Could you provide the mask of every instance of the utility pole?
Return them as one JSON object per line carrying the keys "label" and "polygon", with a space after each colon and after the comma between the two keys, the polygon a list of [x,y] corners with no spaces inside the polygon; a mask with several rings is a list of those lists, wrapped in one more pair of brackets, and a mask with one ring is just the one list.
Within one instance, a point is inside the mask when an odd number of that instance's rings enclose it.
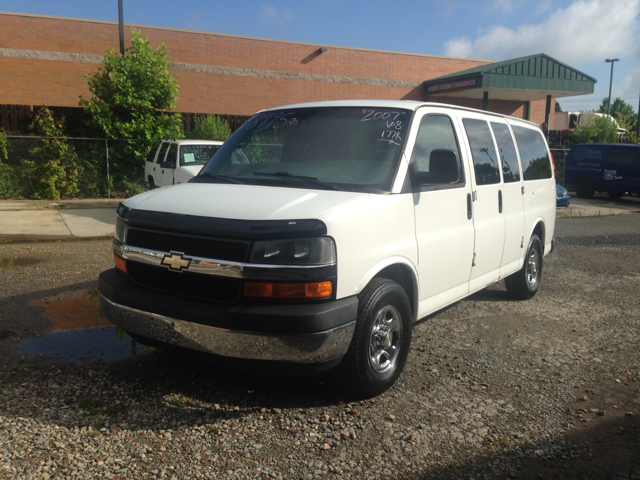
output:
{"label": "utility pole", "polygon": [[609,98],[607,112],[608,116],[610,113],[612,101],[611,95],[612,87],[612,81],[614,62],[619,61],[620,60],[616,58],[617,59],[608,59],[604,60],[608,63],[611,63],[610,85],[609,88]]}
{"label": "utility pole", "polygon": [[119,34],[120,52],[123,57],[125,53],[124,37],[123,14],[123,0],[118,0],[119,27]]}

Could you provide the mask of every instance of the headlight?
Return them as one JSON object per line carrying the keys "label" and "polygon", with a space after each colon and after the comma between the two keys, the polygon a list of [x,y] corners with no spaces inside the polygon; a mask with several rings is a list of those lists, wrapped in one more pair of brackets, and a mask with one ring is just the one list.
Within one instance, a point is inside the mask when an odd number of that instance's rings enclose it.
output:
{"label": "headlight", "polygon": [[328,237],[321,237],[317,238],[261,241],[255,242],[252,250],[250,263],[286,265],[321,265],[334,264],[336,261],[336,253],[334,240]]}
{"label": "headlight", "polygon": [[115,230],[114,234],[114,238],[120,242],[125,243],[126,235],[126,226],[125,224],[120,217],[117,217],[116,220]]}

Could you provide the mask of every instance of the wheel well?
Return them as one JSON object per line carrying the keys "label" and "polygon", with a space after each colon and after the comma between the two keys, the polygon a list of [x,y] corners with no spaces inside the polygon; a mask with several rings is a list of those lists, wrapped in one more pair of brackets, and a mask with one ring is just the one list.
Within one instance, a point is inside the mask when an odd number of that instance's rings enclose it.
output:
{"label": "wheel well", "polygon": [[591,177],[589,175],[585,174],[581,174],[577,176],[576,177],[575,182],[576,184],[581,181],[584,180],[589,180],[593,181]]}
{"label": "wheel well", "polygon": [[394,264],[396,265],[391,265],[385,268],[376,274],[374,278],[384,278],[395,281],[403,288],[409,299],[412,310],[412,314],[415,319],[417,313],[416,294],[416,286],[411,272],[409,268],[400,264]]}
{"label": "wheel well", "polygon": [[537,234],[540,239],[543,247],[544,249],[545,241],[545,230],[543,222],[539,222],[534,229],[532,234]]}

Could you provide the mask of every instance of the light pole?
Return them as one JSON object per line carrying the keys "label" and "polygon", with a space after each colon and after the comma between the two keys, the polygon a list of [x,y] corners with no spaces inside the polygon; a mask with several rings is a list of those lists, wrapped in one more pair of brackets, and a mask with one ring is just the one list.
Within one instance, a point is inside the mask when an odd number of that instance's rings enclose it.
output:
{"label": "light pole", "polygon": [[121,56],[124,56],[125,52],[124,38],[123,17],[123,0],[118,0],[119,27],[119,36],[120,50]]}
{"label": "light pole", "polygon": [[609,99],[608,103],[607,114],[610,114],[610,112],[612,101],[611,97],[612,81],[614,62],[619,61],[620,60],[616,58],[617,59],[606,59],[606,62],[611,64],[610,84],[609,91]]}

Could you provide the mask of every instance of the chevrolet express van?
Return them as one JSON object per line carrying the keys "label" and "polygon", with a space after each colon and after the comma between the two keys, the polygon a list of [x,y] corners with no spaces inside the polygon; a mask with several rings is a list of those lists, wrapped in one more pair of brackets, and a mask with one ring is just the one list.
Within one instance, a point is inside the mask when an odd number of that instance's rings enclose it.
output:
{"label": "chevrolet express van", "polygon": [[599,144],[589,143],[573,145],[565,161],[565,184],[574,188],[579,198],[592,198],[596,192],[607,192],[610,197],[619,198],[626,194],[640,194],[640,145],[628,144]]}
{"label": "chevrolet express van", "polygon": [[555,180],[548,147],[540,129],[530,122],[478,110],[432,103],[370,100],[309,103],[271,109],[256,114],[232,135],[192,181],[141,194],[120,204],[113,243],[115,267],[100,274],[99,287],[102,310],[107,318],[143,344],[176,346],[203,352],[244,368],[283,374],[302,374],[333,370],[344,386],[364,398],[379,394],[392,386],[405,365],[414,322],[504,278],[507,290],[516,299],[529,299],[539,290],[544,256],[551,250],[555,218]]}

